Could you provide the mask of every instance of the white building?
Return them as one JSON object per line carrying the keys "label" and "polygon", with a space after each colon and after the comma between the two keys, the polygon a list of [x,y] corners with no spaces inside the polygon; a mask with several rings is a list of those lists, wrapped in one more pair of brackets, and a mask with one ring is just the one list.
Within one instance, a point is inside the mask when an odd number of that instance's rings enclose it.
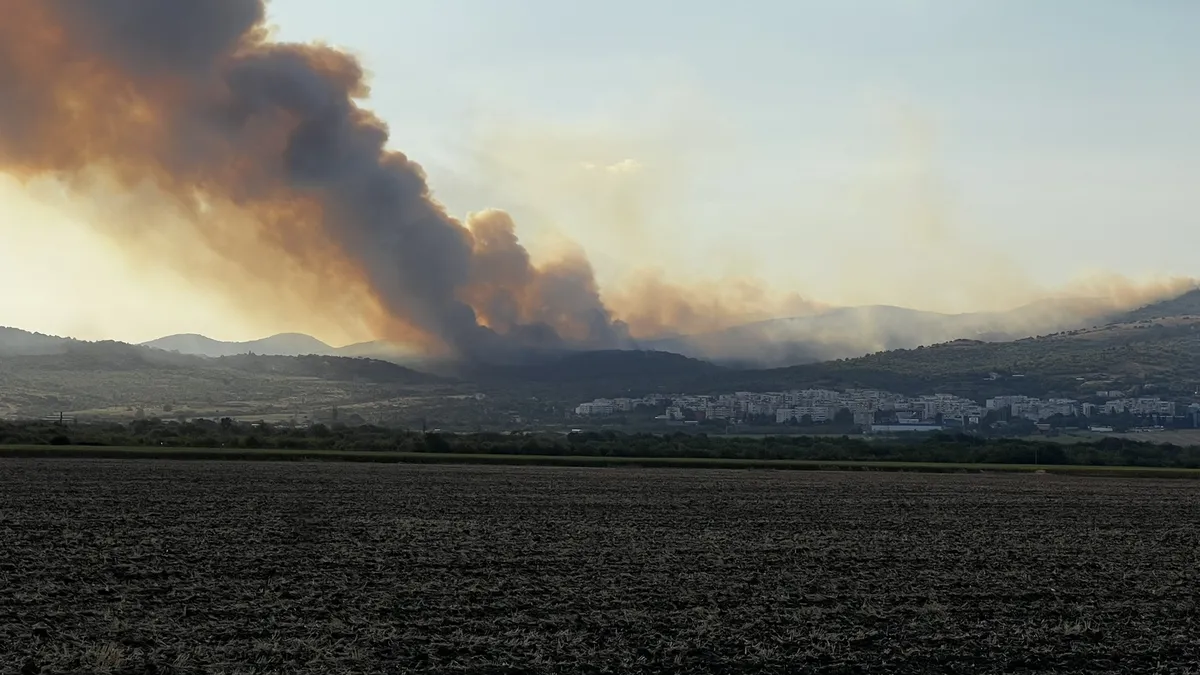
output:
{"label": "white building", "polygon": [[726,402],[719,402],[706,406],[705,411],[705,418],[717,420],[729,420],[734,418],[735,411],[735,407]]}
{"label": "white building", "polygon": [[594,401],[580,404],[575,410],[576,414],[582,416],[599,416],[612,415],[615,411],[614,402],[607,399],[595,399]]}

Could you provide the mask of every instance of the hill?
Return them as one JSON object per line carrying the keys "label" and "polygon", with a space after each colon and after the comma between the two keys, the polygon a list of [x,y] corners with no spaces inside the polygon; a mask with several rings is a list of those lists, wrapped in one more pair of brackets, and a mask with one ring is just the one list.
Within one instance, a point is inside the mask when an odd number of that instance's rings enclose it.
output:
{"label": "hill", "polygon": [[334,354],[334,349],[320,340],[307,335],[294,333],[284,333],[257,340],[241,342],[232,342],[220,341],[197,334],[181,334],[168,336],[147,342],[141,345],[167,351],[176,352],[181,354],[203,356],[215,358],[243,354],[258,354],[279,356],[324,355]]}
{"label": "hill", "polygon": [[218,358],[249,354],[269,356],[334,356],[387,361],[410,367],[423,367],[427,363],[422,355],[403,345],[382,341],[361,342],[340,347],[333,347],[312,336],[296,333],[285,333],[251,341],[221,341],[197,334],[181,334],[168,336],[140,344],[143,346],[180,354]]}
{"label": "hill", "polygon": [[62,353],[75,341],[71,339],[31,332],[9,327],[0,327],[0,356],[42,355]]}
{"label": "hill", "polygon": [[306,377],[334,381],[366,382],[417,385],[445,383],[444,379],[408,368],[391,362],[373,359],[315,355],[287,356],[253,355],[243,354],[216,358],[217,367],[226,367],[248,373],[256,373],[294,377]]}
{"label": "hill", "polygon": [[498,367],[476,366],[461,369],[458,373],[460,377],[494,388],[507,388],[525,391],[535,390],[544,394],[565,397],[619,396],[636,393],[693,391],[728,373],[728,369],[703,361],[668,352],[645,350],[611,350],[568,353],[531,364]]}
{"label": "hill", "polygon": [[1002,341],[1018,339],[1039,333],[1079,328],[1094,322],[1104,312],[1087,303],[1047,300],[1004,312],[945,314],[884,305],[839,308],[811,315],[770,320],[741,325],[709,333],[644,341],[643,348],[674,352],[734,367],[751,368],[775,367],[855,357],[880,351],[911,348],[959,339]]}
{"label": "hill", "polygon": [[[1100,299],[1046,299],[1007,311],[948,314],[883,305],[837,308],[809,315],[752,322],[702,334],[669,336],[639,341],[640,350],[674,353],[735,368],[769,368],[855,357],[880,351],[907,349],[959,339],[1010,341],[1035,335],[1107,323],[1126,323],[1145,319],[1185,315],[1200,316],[1200,290],[1131,312],[1109,316],[1110,302]],[[144,345],[182,354],[218,357],[245,354],[292,356],[315,354],[370,358],[425,368],[440,368],[422,360],[422,356],[401,345],[382,341],[365,342],[335,348],[304,334],[282,334],[247,342],[222,342],[197,334],[181,334],[150,341]]]}
{"label": "hill", "polygon": [[1196,288],[1176,297],[1147,305],[1131,311],[1118,314],[1109,318],[1109,322],[1114,324],[1131,323],[1176,317],[1200,317],[1200,288]]}
{"label": "hill", "polygon": [[262,414],[282,411],[309,410],[356,402],[388,400],[448,384],[446,380],[385,361],[331,356],[264,356],[248,354],[210,358],[115,342],[88,342],[43,336],[32,343],[24,342],[20,354],[12,346],[0,359],[0,415],[39,415],[61,411],[123,414],[138,407],[168,413],[173,410],[194,415],[231,414]]}
{"label": "hill", "polygon": [[867,387],[910,393],[954,393],[976,399],[1003,393],[1074,396],[1091,395],[1100,390],[1151,391],[1161,394],[1191,395],[1200,383],[1200,320],[1175,318],[1148,323],[1115,324],[1005,342],[958,340],[927,347],[889,351],[856,358],[768,370],[733,372],[721,381],[724,389],[785,389],[808,386]]}
{"label": "hill", "polygon": [[[0,337],[0,412],[37,413],[170,404],[196,411],[272,411],[355,405],[376,411],[401,410],[419,420],[421,405],[441,416],[453,406],[474,406],[471,421],[485,419],[501,425],[511,417],[561,416],[563,405],[593,398],[658,393],[786,390],[815,386],[835,388],[868,387],[907,393],[953,393],[976,399],[1002,394],[1083,397],[1106,391],[1190,397],[1200,386],[1200,316],[1170,316],[1200,299],[1200,293],[1193,293],[1128,314],[1149,318],[1008,341],[957,339],[920,347],[877,351],[869,355],[767,369],[734,368],[659,350],[544,353],[521,365],[433,364],[448,380],[386,360],[328,355],[287,356],[239,354],[210,358],[115,342],[90,343],[6,329]],[[819,320],[844,331],[866,325],[904,325],[912,310],[879,307],[842,310]],[[957,324],[984,331],[995,317],[973,315]],[[1052,303],[1028,309],[1031,316],[1055,309]],[[899,340],[914,336],[897,330],[888,334]],[[936,315],[929,320],[936,323],[950,315]]]}

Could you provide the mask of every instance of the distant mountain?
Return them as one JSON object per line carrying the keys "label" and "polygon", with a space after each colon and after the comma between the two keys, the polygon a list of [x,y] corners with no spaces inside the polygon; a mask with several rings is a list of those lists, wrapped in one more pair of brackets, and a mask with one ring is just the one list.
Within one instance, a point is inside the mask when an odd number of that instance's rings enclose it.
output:
{"label": "distant mountain", "polygon": [[230,342],[220,341],[197,334],[177,334],[142,343],[143,346],[189,355],[205,356],[212,358],[251,353],[276,356],[331,355],[335,353],[335,349],[315,338],[307,335],[294,333],[284,333],[257,340],[242,342]]}
{"label": "distant mountain", "polygon": [[876,352],[935,344],[956,339],[974,339],[986,341],[1005,341],[1042,333],[1082,327],[1095,319],[1101,311],[1087,302],[1046,300],[1006,312],[946,314],[883,305],[840,308],[805,316],[770,320],[741,325],[710,333],[646,341],[639,345],[645,348],[673,352],[730,366],[754,368],[773,367],[855,357]]}
{"label": "distant mountain", "polygon": [[143,346],[180,354],[216,358],[250,354],[269,356],[302,356],[313,355],[371,359],[390,362],[410,367],[424,367],[429,361],[420,354],[403,345],[384,341],[363,342],[335,348],[312,336],[295,333],[284,333],[253,341],[219,341],[200,334],[183,334],[173,335],[142,343]]}
{"label": "distant mountain", "polygon": [[[957,339],[1004,341],[1107,323],[1107,302],[1077,298],[1068,300],[1046,299],[1008,311],[947,314],[883,305],[838,308],[810,315],[761,321],[701,334],[664,337],[638,341],[638,349],[656,352],[669,352],[734,368],[769,368],[861,356],[869,353],[936,344]],[[382,341],[365,342],[334,348],[308,335],[284,334],[249,342],[222,342],[200,335],[188,334],[164,337],[144,345],[178,353],[216,357],[250,353],[289,356],[315,354],[379,359],[425,370],[445,370],[441,364],[431,362],[404,345]],[[1200,315],[1200,291],[1190,301]],[[1190,304],[1184,297],[1179,299],[1173,312]],[[535,360],[546,361],[540,353]]]}
{"label": "distant mountain", "polygon": [[[0,414],[108,409],[129,412],[131,406],[171,405],[198,412],[255,414],[356,404],[375,409],[440,411],[454,397],[482,392],[510,407],[544,410],[595,397],[638,396],[653,393],[783,390],[816,386],[833,388],[866,387],[909,393],[951,392],[977,399],[1007,393],[1091,397],[1099,390],[1189,398],[1200,386],[1200,315],[1188,318],[1199,291],[1128,314],[1129,321],[1006,341],[996,338],[1016,326],[1046,325],[1046,319],[1081,321],[1080,314],[1049,301],[1001,314],[942,315],[888,307],[848,308],[809,317],[762,322],[723,331],[691,344],[717,348],[746,344],[745,356],[755,357],[754,345],[804,345],[798,337],[808,339],[805,358],[821,358],[842,349],[866,349],[928,339],[940,330],[987,339],[952,339],[930,346],[879,351],[868,355],[771,369],[738,369],[666,351],[644,350],[541,353],[522,364],[499,366],[441,363],[437,372],[451,374],[457,383],[385,360],[327,355],[280,356],[255,353],[208,357],[116,342],[86,342],[0,328]],[[500,414],[484,405],[470,415]],[[1167,320],[1137,319],[1165,315]]]}
{"label": "distant mountain", "polygon": [[402,344],[385,341],[370,341],[348,345],[334,349],[333,353],[340,356],[370,358],[390,361],[406,365],[423,363],[427,360],[425,356],[412,348]]}

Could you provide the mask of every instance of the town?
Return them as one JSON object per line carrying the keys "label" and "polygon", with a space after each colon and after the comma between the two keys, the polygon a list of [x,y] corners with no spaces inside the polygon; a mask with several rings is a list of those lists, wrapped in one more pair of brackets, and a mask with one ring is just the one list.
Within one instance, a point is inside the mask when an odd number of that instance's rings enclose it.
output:
{"label": "town", "polygon": [[1181,410],[1176,402],[1155,397],[1121,398],[1122,391],[1097,392],[1096,403],[1067,398],[1043,399],[1020,395],[1000,396],[980,402],[950,394],[908,396],[880,390],[852,389],[841,391],[825,389],[808,389],[783,392],[738,392],[714,395],[656,395],[638,398],[602,398],[577,405],[575,415],[586,418],[605,418],[636,412],[651,413],[654,420],[671,426],[700,425],[773,425],[857,427],[868,433],[927,432],[947,429],[992,428],[1032,425],[1043,430],[1053,426],[1084,426],[1099,431],[1110,431],[1114,420],[1124,421],[1124,426],[1177,426],[1200,427],[1200,404],[1194,402]]}

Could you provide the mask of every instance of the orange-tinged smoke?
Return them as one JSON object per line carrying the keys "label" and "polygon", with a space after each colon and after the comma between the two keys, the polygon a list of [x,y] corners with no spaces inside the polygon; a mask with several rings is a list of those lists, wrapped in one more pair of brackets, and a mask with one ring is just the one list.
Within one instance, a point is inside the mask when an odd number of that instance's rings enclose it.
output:
{"label": "orange-tinged smoke", "polygon": [[627,325],[634,336],[651,338],[675,334],[685,335],[710,332],[741,324],[774,318],[810,315],[830,307],[807,299],[797,293],[775,294],[760,281],[750,278],[719,279],[709,282],[686,285],[670,282],[659,272],[648,272],[639,275],[627,285],[605,296],[615,316]]}
{"label": "orange-tinged smoke", "polygon": [[529,254],[519,243],[511,217],[503,211],[488,210],[470,215],[467,220],[473,246],[472,267],[468,284],[462,289],[461,298],[475,308],[482,324],[502,334],[508,335],[526,333],[526,338],[541,343],[553,336],[529,334],[529,331],[546,331],[552,326],[558,336],[576,344],[603,344],[603,338],[611,329],[611,319],[608,311],[601,302],[590,264],[580,255],[568,255],[555,262],[537,268],[532,264]]}
{"label": "orange-tinged smoke", "polygon": [[[326,46],[273,42],[265,25],[264,0],[7,0],[0,35],[0,170],[32,184],[55,180],[85,205],[97,228],[119,240],[126,251],[148,264],[164,259],[238,300],[248,312],[321,318],[332,325],[361,324],[370,337],[469,359],[506,360],[540,349],[618,347],[636,344],[631,339],[710,332],[761,319],[814,314],[827,308],[798,294],[773,294],[753,280],[731,279],[683,285],[649,273],[602,297],[587,257],[575,252],[538,265],[518,239],[512,218],[500,211],[479,211],[460,224],[433,199],[422,168],[400,153],[387,150],[387,125],[359,104],[369,93],[361,66],[353,57]],[[1147,302],[1185,287],[1187,279],[1149,287],[1113,279],[1077,289],[1083,315]],[[635,192],[616,191],[604,199],[627,198],[629,208],[617,208],[613,232],[635,238],[642,203]],[[633,176],[639,164],[626,160],[584,168],[609,175]],[[915,208],[914,225],[941,223],[937,210]],[[810,333],[799,338],[844,343],[847,336]],[[1061,323],[1062,305],[1055,305],[1058,318],[1036,316],[1037,326]],[[918,228],[932,237],[945,237],[942,229]]]}
{"label": "orange-tinged smoke", "polygon": [[[8,172],[20,178],[56,176],[95,200],[93,186],[130,190],[148,182],[170,199],[170,208],[190,218],[203,244],[224,259],[239,262],[239,275],[232,278],[210,268],[209,284],[230,284],[231,295],[261,287],[245,281],[258,278],[271,285],[297,280],[286,268],[300,269],[311,282],[306,301],[317,311],[352,298],[362,319],[390,339],[434,343],[422,331],[385,311],[361,268],[338,247],[322,224],[322,204],[318,196],[293,191],[270,174],[275,170],[258,158],[282,153],[302,119],[280,111],[247,120],[235,138],[193,118],[217,112],[230,93],[204,77],[204,71],[176,72],[149,62],[140,73],[99,47],[116,35],[89,32],[80,24],[91,10],[76,2],[16,2],[6,5],[7,19],[0,28],[0,82],[13,94],[0,108],[0,159]],[[244,32],[226,31],[223,56],[232,57],[233,49],[251,49],[264,38],[261,9],[250,3],[202,3],[216,13],[238,8]],[[339,54],[310,49],[312,71],[349,84],[353,93],[366,93],[356,82],[356,64]],[[142,202],[136,206],[150,215],[124,213],[116,224],[99,212],[101,224],[132,245],[130,238],[165,215],[166,207]],[[115,11],[147,17],[162,11],[162,3],[124,3]],[[270,307],[255,296],[254,311]]]}
{"label": "orange-tinged smoke", "polygon": [[[543,269],[532,264],[508,222],[506,233],[481,225],[479,238],[432,199],[422,169],[400,153],[387,151],[387,126],[356,102],[369,93],[356,59],[326,46],[270,42],[261,0],[214,0],[180,3],[128,0],[98,3],[75,0],[15,0],[6,4],[0,39],[0,167],[21,179],[55,177],[75,192],[93,195],[96,175],[131,193],[150,185],[158,198],[150,213],[168,209],[190,223],[206,247],[237,266],[239,279],[306,286],[309,312],[344,313],[348,304],[377,338],[419,345],[469,358],[498,359],[532,348],[619,346],[625,329],[608,317],[585,260],[564,260]],[[104,223],[117,237],[132,237],[155,219],[144,213],[135,223]]]}
{"label": "orange-tinged smoke", "polygon": [[1178,296],[1200,287],[1200,280],[1190,277],[1174,276],[1137,282],[1120,275],[1110,274],[1096,274],[1074,281],[1057,294],[1063,305],[1070,307],[1072,312],[1080,317],[1092,317],[1116,311],[1144,306],[1164,299]]}

